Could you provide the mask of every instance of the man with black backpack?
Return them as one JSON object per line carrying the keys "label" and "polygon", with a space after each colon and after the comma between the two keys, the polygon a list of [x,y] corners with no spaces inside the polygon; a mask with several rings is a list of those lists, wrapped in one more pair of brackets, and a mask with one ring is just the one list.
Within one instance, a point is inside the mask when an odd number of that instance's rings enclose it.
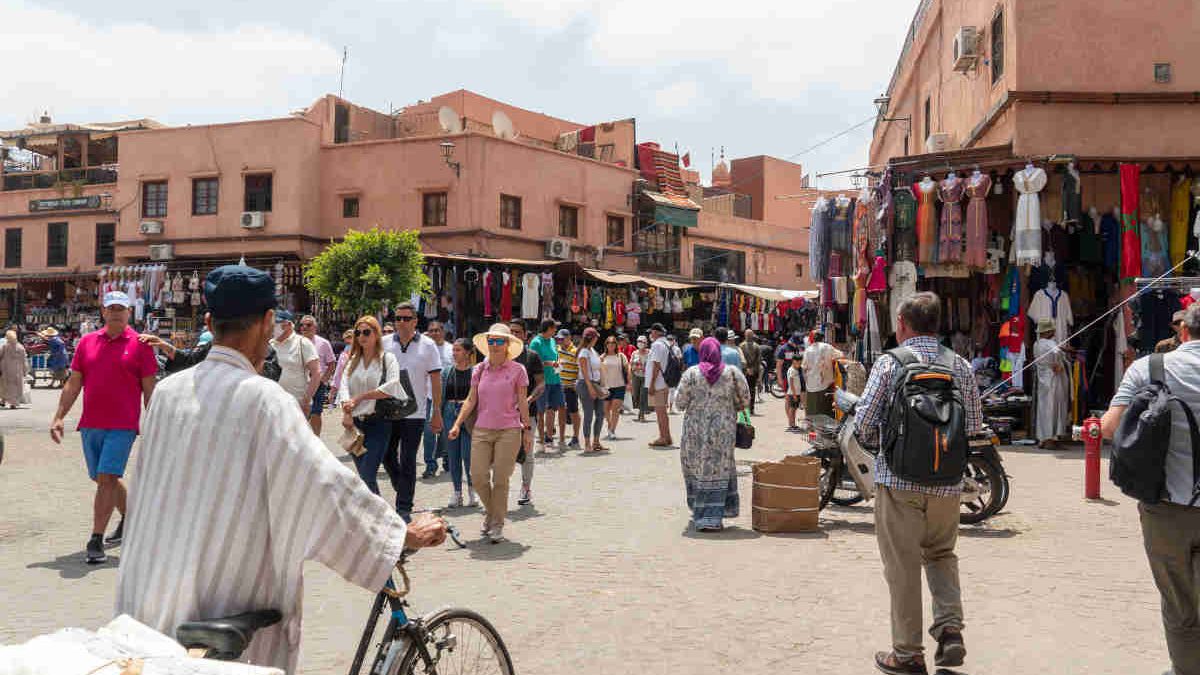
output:
{"label": "man with black backpack", "polygon": [[1101,422],[1103,435],[1114,440],[1109,476],[1125,494],[1137,498],[1146,554],[1159,592],[1166,640],[1175,675],[1200,675],[1200,532],[1200,432],[1195,421],[1200,412],[1200,304],[1194,304],[1184,313],[1179,347],[1168,353],[1157,353],[1134,362],[1127,371]]}
{"label": "man with black backpack", "polygon": [[922,564],[933,599],[934,619],[929,632],[938,643],[935,665],[952,667],[962,665],[966,652],[962,635],[963,621],[956,546],[963,473],[969,437],[982,427],[981,401],[970,363],[939,344],[936,335],[941,322],[939,297],[924,291],[910,296],[900,304],[895,336],[901,345],[876,362],[856,410],[856,434],[865,447],[879,447],[876,463],[877,502],[875,512],[877,538],[891,597],[892,651],[875,654],[877,669],[893,675],[926,675],[923,643],[921,573]]}

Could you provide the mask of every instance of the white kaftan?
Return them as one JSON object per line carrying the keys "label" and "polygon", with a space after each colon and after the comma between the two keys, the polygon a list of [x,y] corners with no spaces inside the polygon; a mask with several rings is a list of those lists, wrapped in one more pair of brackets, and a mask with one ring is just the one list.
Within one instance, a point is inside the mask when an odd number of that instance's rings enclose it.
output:
{"label": "white kaftan", "polygon": [[1013,182],[1020,195],[1018,201],[1013,232],[1015,255],[1015,263],[1019,265],[1038,265],[1042,259],[1042,242],[1040,201],[1039,192],[1046,186],[1047,178],[1044,169],[1036,168],[1030,169],[1023,169],[1014,173]]}
{"label": "white kaftan", "polygon": [[1026,315],[1035,323],[1044,318],[1049,318],[1054,322],[1056,331],[1055,339],[1060,342],[1067,340],[1071,335],[1071,329],[1074,324],[1074,319],[1071,307],[1071,299],[1067,292],[1061,289],[1057,289],[1052,292],[1047,287],[1034,293]]}
{"label": "white kaftan", "polygon": [[[1069,433],[1068,419],[1070,404],[1069,383],[1066,358],[1053,340],[1042,337],[1034,343],[1033,356],[1035,360],[1047,355],[1036,363],[1037,381],[1037,404],[1036,435],[1038,440],[1056,439]],[[1056,365],[1060,372],[1053,372]]]}
{"label": "white kaftan", "polygon": [[243,660],[296,672],[300,648],[304,561],[318,560],[352,583],[374,591],[382,587],[403,550],[406,525],[386,501],[370,492],[354,472],[340,463],[310,429],[294,398],[276,383],[257,374],[242,353],[214,345],[205,362],[163,380],[157,387],[143,422],[143,439],[130,486],[126,529],[118,577],[116,609],[170,636],[186,620],[219,618],[251,610],[273,608],[282,612],[283,622],[257,632]]}

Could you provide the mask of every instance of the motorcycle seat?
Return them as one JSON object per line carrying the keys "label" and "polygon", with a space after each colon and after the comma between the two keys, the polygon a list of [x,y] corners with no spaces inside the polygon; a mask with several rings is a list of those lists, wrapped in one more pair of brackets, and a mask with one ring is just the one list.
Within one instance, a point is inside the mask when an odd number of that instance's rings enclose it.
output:
{"label": "motorcycle seat", "polygon": [[270,626],[279,622],[283,616],[278,610],[267,609],[252,611],[224,618],[190,621],[179,625],[176,630],[176,640],[187,649],[205,649],[207,658],[222,660],[234,660],[240,657],[248,646],[256,630]]}

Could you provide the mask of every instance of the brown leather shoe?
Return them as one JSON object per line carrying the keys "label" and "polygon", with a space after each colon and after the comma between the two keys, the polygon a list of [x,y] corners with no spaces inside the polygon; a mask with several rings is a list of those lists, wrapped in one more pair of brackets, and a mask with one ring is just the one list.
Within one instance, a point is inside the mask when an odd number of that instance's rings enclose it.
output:
{"label": "brown leather shoe", "polygon": [[955,667],[963,665],[966,653],[963,637],[960,631],[950,629],[942,632],[938,642],[938,647],[935,653],[935,666]]}
{"label": "brown leather shoe", "polygon": [[893,652],[877,652],[875,656],[875,662],[878,670],[889,675],[929,675],[923,657],[919,656],[906,658],[899,657]]}

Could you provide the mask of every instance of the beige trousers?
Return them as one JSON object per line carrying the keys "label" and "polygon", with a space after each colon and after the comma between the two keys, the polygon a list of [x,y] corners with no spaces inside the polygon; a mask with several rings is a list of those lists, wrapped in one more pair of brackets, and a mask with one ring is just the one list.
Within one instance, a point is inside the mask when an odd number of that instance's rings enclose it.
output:
{"label": "beige trousers", "polygon": [[1200,509],[1165,502],[1157,504],[1139,504],[1144,543],[1151,570],[1161,596],[1161,611],[1168,649],[1175,675],[1200,675]]}
{"label": "beige trousers", "polygon": [[486,429],[476,426],[471,436],[471,482],[486,511],[486,521],[489,527],[503,524],[506,515],[510,478],[513,472],[522,437],[522,428],[500,429]]}
{"label": "beige trousers", "polygon": [[893,649],[898,656],[909,657],[923,654],[921,569],[923,565],[932,598],[933,622],[929,632],[937,640],[946,628],[962,630],[963,620],[957,556],[954,551],[958,534],[959,496],[937,497],[916,492],[879,486],[875,511],[877,540],[890,592]]}

